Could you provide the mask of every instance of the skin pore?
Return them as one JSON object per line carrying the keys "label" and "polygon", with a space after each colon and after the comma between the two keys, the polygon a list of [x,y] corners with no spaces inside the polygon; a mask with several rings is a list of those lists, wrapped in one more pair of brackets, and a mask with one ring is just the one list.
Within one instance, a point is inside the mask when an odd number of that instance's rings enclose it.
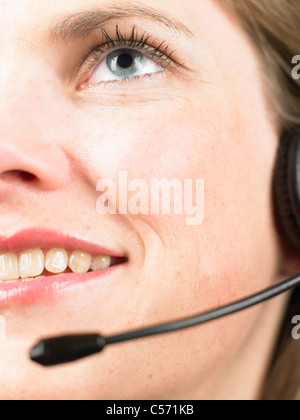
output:
{"label": "skin pore", "polygon": [[[258,54],[236,19],[214,0],[144,0],[138,3],[120,1],[52,0],[40,6],[33,0],[4,1],[0,0],[1,41],[0,52],[1,123],[0,160],[0,235],[10,236],[24,229],[39,227],[74,236],[79,235],[96,244],[109,241],[128,256],[129,262],[105,280],[91,281],[51,298],[26,304],[0,306],[0,316],[6,319],[6,339],[0,341],[0,399],[34,399],[249,399],[258,398],[276,335],[286,297],[205,326],[177,333],[110,347],[102,354],[71,365],[45,370],[29,362],[27,353],[37,338],[71,332],[99,331],[105,335],[185,317],[231,302],[265,288],[282,276],[281,253],[273,218],[271,187],[278,137],[265,97]],[[103,178],[118,181],[119,171],[128,171],[128,179],[142,179],[150,183],[152,179],[203,179],[205,183],[205,218],[202,226],[186,226],[186,215],[99,215],[96,210],[98,180]],[[62,39],[53,32],[67,16],[97,8],[109,14],[121,7],[126,8],[128,16],[123,15],[102,24],[110,38],[116,37],[116,26],[129,40],[134,26],[140,38],[144,33],[151,35],[147,43],[154,48],[164,43],[165,62],[150,54],[146,57],[161,70],[149,76],[99,85],[101,72],[95,69],[105,65],[104,55],[89,71],[83,62],[92,46],[107,42],[100,27],[76,39]],[[23,171],[33,175],[33,179],[21,177],[16,171]],[[150,8],[153,13],[147,17],[139,11]],[[168,17],[163,19],[156,10]]]}

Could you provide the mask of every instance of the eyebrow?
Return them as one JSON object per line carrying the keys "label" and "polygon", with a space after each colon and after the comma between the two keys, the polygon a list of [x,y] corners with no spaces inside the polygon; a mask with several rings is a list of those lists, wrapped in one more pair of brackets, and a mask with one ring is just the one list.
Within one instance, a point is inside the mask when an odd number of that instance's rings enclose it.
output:
{"label": "eyebrow", "polygon": [[163,24],[169,29],[177,33],[182,33],[190,37],[194,37],[194,35],[187,26],[175,18],[168,16],[162,12],[140,4],[131,2],[117,7],[110,6],[83,11],[66,16],[54,19],[51,24],[49,30],[50,38],[53,42],[60,41],[68,42],[69,41],[75,41],[81,38],[86,37],[95,30],[100,28],[105,24],[113,20],[136,17],[137,18],[145,18],[153,20]]}

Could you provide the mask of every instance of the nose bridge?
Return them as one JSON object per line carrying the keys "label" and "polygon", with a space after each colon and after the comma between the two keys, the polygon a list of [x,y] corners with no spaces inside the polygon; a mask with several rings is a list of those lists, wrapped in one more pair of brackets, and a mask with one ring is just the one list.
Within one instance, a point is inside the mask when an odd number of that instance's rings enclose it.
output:
{"label": "nose bridge", "polygon": [[[8,17],[11,22],[12,28],[8,23],[3,21],[3,16],[1,16],[2,9],[0,4],[0,35],[1,39],[0,44],[0,106],[3,111],[3,102],[4,107],[8,105],[22,109],[25,105],[27,112],[29,104],[33,111],[41,108],[41,104],[46,102],[47,97],[51,98],[51,90],[46,86],[50,80],[55,84],[54,76],[55,72],[53,67],[52,54],[51,50],[47,47],[47,43],[32,31],[32,26],[35,27],[34,22],[27,18],[23,19],[19,16],[15,16],[14,18]],[[15,15],[16,6],[14,4],[13,15]]]}
{"label": "nose bridge", "polygon": [[43,65],[43,61],[38,58],[35,54],[23,54],[21,58],[17,52],[0,52],[0,118],[5,112],[23,115],[25,109],[26,113],[40,111],[42,102],[47,98],[45,78],[46,69]]}
{"label": "nose bridge", "polygon": [[[29,31],[30,26],[29,22],[25,23],[20,19],[15,16],[13,19],[7,16],[8,22],[4,22],[4,18],[1,14],[3,10],[0,5],[0,35],[1,39],[0,46],[0,82],[4,87],[3,83],[7,87],[13,83],[22,80],[24,74],[29,76],[28,70],[34,71],[39,55],[43,53],[43,49],[40,41],[31,35]],[[15,15],[15,10],[12,14]]]}

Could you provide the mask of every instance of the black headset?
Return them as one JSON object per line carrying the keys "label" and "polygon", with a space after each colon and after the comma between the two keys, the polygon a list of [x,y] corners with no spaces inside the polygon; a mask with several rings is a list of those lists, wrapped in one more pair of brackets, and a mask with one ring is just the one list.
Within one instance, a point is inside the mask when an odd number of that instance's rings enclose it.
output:
{"label": "black headset", "polygon": [[287,242],[293,245],[296,250],[300,252],[300,132],[293,130],[284,135],[281,140],[276,160],[273,186],[275,203],[275,210],[277,213],[279,222]]}
{"label": "black headset", "polygon": [[[127,332],[114,336],[106,337],[96,334],[73,335],[46,339],[39,342],[30,352],[31,360],[43,366],[51,366],[71,362],[101,352],[105,346],[122,342],[180,330],[209,322],[254,306],[295,288],[300,285],[300,273],[282,282],[257,294],[236,302],[195,316],[164,324],[157,325],[142,329]],[[281,140],[275,164],[273,182],[273,192],[275,212],[284,237],[293,248],[300,252],[300,132],[293,130],[285,134]]]}

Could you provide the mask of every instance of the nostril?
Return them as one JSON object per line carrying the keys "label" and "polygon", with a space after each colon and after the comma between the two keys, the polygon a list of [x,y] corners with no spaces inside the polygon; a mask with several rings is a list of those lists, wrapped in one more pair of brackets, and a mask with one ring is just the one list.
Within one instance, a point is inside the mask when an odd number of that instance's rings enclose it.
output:
{"label": "nostril", "polygon": [[25,171],[17,170],[13,170],[5,172],[0,176],[8,180],[13,178],[17,178],[21,180],[22,181],[30,182],[38,180],[37,179],[37,177],[31,173]]}
{"label": "nostril", "polygon": [[28,172],[22,171],[15,171],[17,172],[17,176],[23,180],[26,181],[35,181],[37,179],[36,176]]}

